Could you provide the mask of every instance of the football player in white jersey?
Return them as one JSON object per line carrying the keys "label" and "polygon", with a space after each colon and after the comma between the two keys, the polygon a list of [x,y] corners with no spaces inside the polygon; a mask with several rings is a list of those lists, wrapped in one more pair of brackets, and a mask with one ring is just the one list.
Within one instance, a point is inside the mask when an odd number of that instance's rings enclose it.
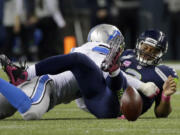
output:
{"label": "football player in white jersey", "polygon": [[[7,73],[10,78],[11,83],[17,86],[18,84],[18,88],[22,89],[27,96],[30,97],[31,103],[29,104],[30,100],[24,103],[26,107],[20,108],[20,101],[14,101],[12,95],[8,97],[9,95],[5,93],[6,98],[9,98],[11,103],[14,107],[13,108],[1,94],[0,103],[1,118],[7,117],[12,115],[16,110],[16,107],[22,115],[25,120],[40,119],[42,115],[50,109],[55,105],[62,103],[67,103],[71,101],[80,97],[81,95],[77,82],[73,75],[70,71],[64,72],[60,74],[54,75],[46,75],[33,79],[37,75],[33,71],[35,67],[31,65],[27,70],[27,72],[20,72],[20,68],[12,64],[5,56],[1,56],[1,60],[3,64],[4,69]],[[89,42],[88,42],[81,47],[74,49],[73,52],[80,52],[86,54],[90,59],[94,60],[99,67],[106,55],[110,47],[107,43],[107,39],[112,36],[114,31],[119,31],[117,28],[111,25],[99,25],[91,30],[88,38]],[[147,96],[151,96],[156,93],[157,87],[151,83],[144,83],[137,81],[133,78],[125,76],[131,78],[126,80],[128,80],[130,85],[132,85],[136,88],[147,94]],[[89,41],[94,37],[90,37],[94,31],[100,32],[93,38],[97,38],[96,42]],[[14,89],[14,86],[4,85],[10,89]],[[150,93],[144,92],[148,89],[152,89]],[[3,106],[6,108],[1,110],[1,106]],[[20,92],[18,92],[22,94],[16,94],[19,95],[25,95]],[[105,78],[107,75],[107,73],[104,73]],[[29,81],[24,81],[25,80],[31,80]],[[27,75],[28,72],[28,77]]]}

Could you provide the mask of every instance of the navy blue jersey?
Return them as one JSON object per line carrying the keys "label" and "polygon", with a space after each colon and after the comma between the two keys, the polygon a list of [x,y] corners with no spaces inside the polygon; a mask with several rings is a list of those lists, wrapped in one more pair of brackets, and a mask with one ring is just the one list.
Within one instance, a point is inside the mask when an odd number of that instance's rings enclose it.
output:
{"label": "navy blue jersey", "polygon": [[152,99],[150,99],[144,95],[140,92],[139,92],[143,100],[143,109],[142,113],[146,112],[151,106],[154,101],[156,101],[156,105],[158,105],[159,104],[161,95],[163,88],[162,88],[165,81],[168,77],[170,75],[173,77],[179,78],[178,77],[176,73],[173,69],[169,67],[164,65],[152,66],[144,66],[140,65],[138,61],[136,59],[136,55],[134,50],[129,49],[124,51],[120,59],[121,63],[122,63],[121,67],[121,71],[122,70],[128,74],[129,74],[144,82],[153,82],[157,85],[160,90],[160,94]]}

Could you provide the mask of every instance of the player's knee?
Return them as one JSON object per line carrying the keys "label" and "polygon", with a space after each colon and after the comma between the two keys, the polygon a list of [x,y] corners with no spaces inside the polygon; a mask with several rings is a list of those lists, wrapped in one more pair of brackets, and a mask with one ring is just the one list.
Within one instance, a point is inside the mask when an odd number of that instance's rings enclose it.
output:
{"label": "player's knee", "polygon": [[75,52],[74,54],[73,52],[73,57],[75,62],[76,62],[77,65],[83,62],[81,61],[84,61],[85,57],[88,57],[84,54]]}
{"label": "player's knee", "polygon": [[44,108],[40,107],[42,106],[34,105],[35,106],[32,105],[30,109],[24,113],[22,114],[21,115],[24,120],[37,120],[41,119],[44,113],[47,112],[47,109],[49,105],[48,102],[44,102],[47,103],[47,106],[43,105]]}
{"label": "player's knee", "polygon": [[40,114],[36,112],[29,111],[23,114],[21,114],[23,119],[26,120],[37,120],[41,119],[42,115],[40,115]]}

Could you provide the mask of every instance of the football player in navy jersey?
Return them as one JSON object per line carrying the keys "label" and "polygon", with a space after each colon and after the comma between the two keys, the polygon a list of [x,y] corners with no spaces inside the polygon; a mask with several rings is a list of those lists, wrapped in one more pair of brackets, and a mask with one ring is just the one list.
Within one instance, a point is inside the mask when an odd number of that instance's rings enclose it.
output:
{"label": "football player in navy jersey", "polygon": [[160,90],[160,93],[155,97],[151,99],[146,97],[145,95],[140,92],[141,96],[143,100],[143,109],[142,113],[146,112],[152,105],[155,100],[155,106],[154,110],[156,117],[167,117],[170,113],[172,111],[170,101],[171,95],[173,95],[176,91],[176,83],[178,82],[178,78],[177,74],[175,70],[165,65],[161,65],[160,63],[162,60],[163,55],[167,52],[168,47],[168,43],[167,38],[163,32],[156,30],[147,30],[140,35],[137,41],[136,47],[134,50],[128,49],[123,52],[121,58],[120,56],[121,70],[122,70],[128,74],[133,76],[144,82],[153,82],[157,85]]}
{"label": "football player in navy jersey", "polygon": [[[120,58],[120,69],[126,73],[127,74],[131,75],[140,80],[143,82],[153,82],[157,85],[160,90],[160,94],[159,92],[156,97],[150,98],[140,91],[138,91],[140,94],[143,100],[143,107],[142,114],[146,112],[152,105],[155,101],[155,106],[154,110],[156,117],[166,117],[170,114],[172,110],[170,102],[171,96],[172,95],[176,92],[176,86],[178,81],[178,77],[176,71],[173,69],[165,65],[161,65],[160,63],[162,60],[163,55],[167,52],[168,47],[168,43],[166,35],[162,32],[158,30],[147,30],[140,35],[137,41],[136,48],[134,49],[126,49],[122,54]],[[77,106],[83,110],[87,110],[81,98],[80,98],[76,100]]]}

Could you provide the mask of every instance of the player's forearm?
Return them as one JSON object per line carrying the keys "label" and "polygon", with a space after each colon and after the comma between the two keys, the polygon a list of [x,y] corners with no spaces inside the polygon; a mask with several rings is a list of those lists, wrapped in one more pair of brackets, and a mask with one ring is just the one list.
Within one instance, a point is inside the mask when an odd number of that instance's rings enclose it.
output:
{"label": "player's forearm", "polygon": [[141,81],[136,78],[129,75],[128,75],[122,71],[120,72],[122,72],[124,77],[126,78],[128,85],[133,87],[139,91],[140,91],[146,96],[151,98],[155,96],[159,91],[158,87],[152,82],[149,82],[145,83]]}
{"label": "player's forearm", "polygon": [[160,103],[155,109],[155,113],[156,117],[168,117],[168,116],[172,111],[172,109],[170,101],[170,97],[161,97],[161,99]]}
{"label": "player's forearm", "polygon": [[139,89],[140,87],[140,86],[144,83],[134,77],[131,76],[122,71],[120,71],[124,74],[123,75],[126,79],[129,87],[130,86],[136,88],[134,89]]}

